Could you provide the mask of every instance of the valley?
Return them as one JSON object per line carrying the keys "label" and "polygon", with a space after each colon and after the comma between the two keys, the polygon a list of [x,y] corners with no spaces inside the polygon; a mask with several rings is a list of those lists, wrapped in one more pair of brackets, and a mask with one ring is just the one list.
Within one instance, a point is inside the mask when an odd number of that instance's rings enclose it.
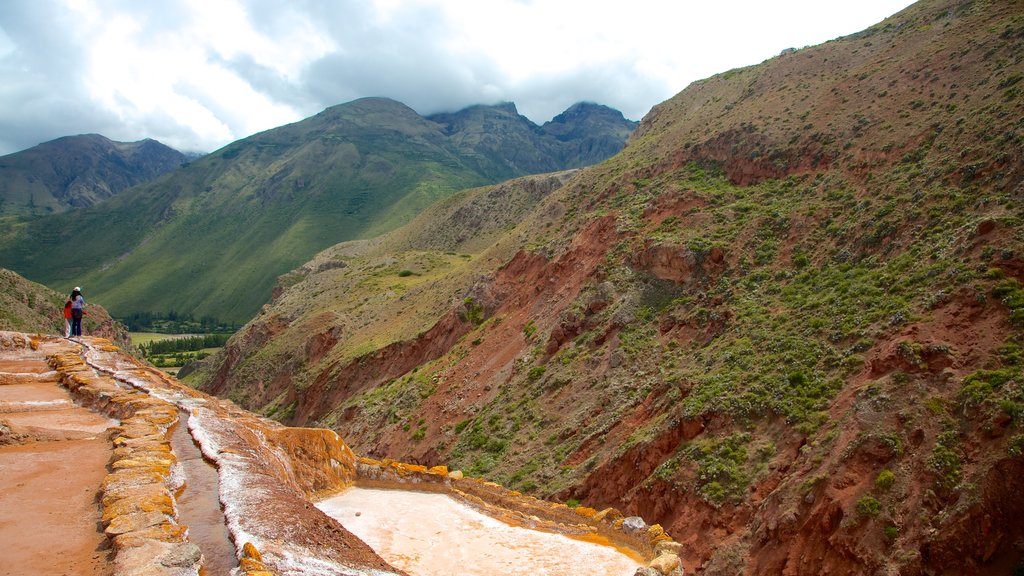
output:
{"label": "valley", "polygon": [[[123,318],[202,318],[238,329],[174,378],[126,355],[127,329],[99,312],[89,327],[89,339],[79,348],[41,336],[10,337],[76,374],[80,361],[145,395],[139,417],[174,420],[179,409],[190,413],[189,431],[218,470],[224,509],[241,568],[278,574],[317,573],[310,563],[403,573],[316,507],[345,488],[417,488],[452,495],[513,524],[606,541],[641,555],[635,575],[1016,574],[1024,566],[1024,278],[1024,14],[1016,0],[922,0],[866,30],[698,80],[652,109],[637,125],[598,105],[577,105],[544,126],[531,125],[510,103],[424,117],[392,99],[370,98],[339,105],[301,122],[260,133],[71,215],[17,218],[0,239],[0,262],[52,286],[76,277]],[[10,271],[0,308],[3,330],[55,334],[61,296]],[[58,272],[48,263],[71,243],[89,256]],[[282,538],[278,519],[286,515],[300,528]]]}
{"label": "valley", "polygon": [[[660,523],[683,545],[683,565],[706,574],[763,573],[817,574],[825,571],[998,573],[1020,563],[1013,493],[1021,463],[1020,321],[1022,155],[1019,134],[1022,102],[1009,88],[1024,71],[1024,27],[1012,3],[921,2],[865,31],[696,82],[649,113],[619,155],[554,182],[529,177],[451,197],[403,227],[372,241],[338,244],[281,279],[271,303],[185,381],[288,424],[331,427],[363,455],[459,468],[542,498],[617,507]],[[964,532],[982,518],[999,518],[981,534]]]}

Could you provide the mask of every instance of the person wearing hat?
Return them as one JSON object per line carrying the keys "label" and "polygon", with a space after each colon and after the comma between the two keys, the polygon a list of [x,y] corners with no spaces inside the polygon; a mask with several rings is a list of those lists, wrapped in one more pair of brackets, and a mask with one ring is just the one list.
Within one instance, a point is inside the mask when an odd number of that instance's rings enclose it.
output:
{"label": "person wearing hat", "polygon": [[81,288],[76,286],[70,295],[71,305],[71,336],[82,336],[81,328],[82,318],[84,315],[84,308],[85,300],[81,293]]}

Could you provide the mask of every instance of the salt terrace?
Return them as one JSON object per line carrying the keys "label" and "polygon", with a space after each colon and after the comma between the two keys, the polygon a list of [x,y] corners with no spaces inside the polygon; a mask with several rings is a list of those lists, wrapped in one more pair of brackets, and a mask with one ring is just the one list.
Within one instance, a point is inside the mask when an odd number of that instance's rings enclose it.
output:
{"label": "salt terrace", "polygon": [[68,339],[0,331],[0,539],[12,553],[0,557],[0,572],[7,574],[56,573],[171,576],[229,574],[245,575],[536,574],[682,575],[678,545],[661,528],[613,509],[573,508],[527,496],[441,466],[428,467],[357,457],[333,430],[287,427],[192,389],[99,338]]}

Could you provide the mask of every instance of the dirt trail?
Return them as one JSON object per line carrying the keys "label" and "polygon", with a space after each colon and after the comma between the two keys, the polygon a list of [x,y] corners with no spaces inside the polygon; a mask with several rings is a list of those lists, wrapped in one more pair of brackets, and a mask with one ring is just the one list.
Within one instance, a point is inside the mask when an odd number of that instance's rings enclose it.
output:
{"label": "dirt trail", "polygon": [[106,576],[114,573],[109,544],[102,530],[100,507],[97,495],[112,453],[112,445],[106,433],[116,422],[75,404],[38,352],[2,351],[0,355],[0,418],[10,433],[0,437],[8,445],[0,445],[0,540],[4,545],[0,560],[0,576],[49,574],[62,575]]}

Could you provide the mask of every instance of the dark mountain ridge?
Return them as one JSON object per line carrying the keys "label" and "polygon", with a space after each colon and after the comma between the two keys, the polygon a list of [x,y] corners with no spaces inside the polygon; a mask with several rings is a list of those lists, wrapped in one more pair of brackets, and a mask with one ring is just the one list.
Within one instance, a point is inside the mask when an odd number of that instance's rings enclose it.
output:
{"label": "dark mountain ridge", "polygon": [[128,188],[179,168],[187,159],[185,155],[152,139],[128,143],[111,141],[97,133],[59,138],[19,152],[0,157],[0,216],[36,216],[52,214],[91,206],[115,195]]}

